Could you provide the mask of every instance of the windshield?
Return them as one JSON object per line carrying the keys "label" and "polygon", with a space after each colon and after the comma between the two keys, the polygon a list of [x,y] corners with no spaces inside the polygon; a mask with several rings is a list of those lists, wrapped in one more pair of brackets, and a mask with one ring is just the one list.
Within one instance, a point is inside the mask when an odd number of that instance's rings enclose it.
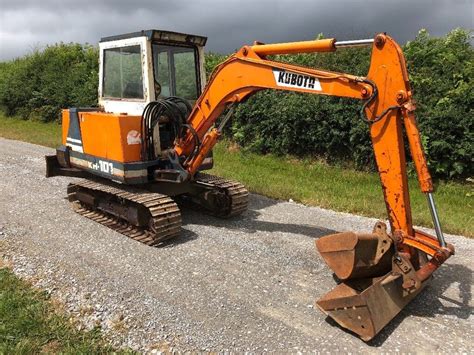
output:
{"label": "windshield", "polygon": [[196,100],[199,94],[198,85],[198,63],[196,53],[196,49],[192,47],[184,47],[159,44],[153,44],[153,62],[155,82],[155,93],[161,97],[177,96],[189,100]]}
{"label": "windshield", "polygon": [[106,49],[104,52],[103,96],[112,98],[143,99],[142,63],[139,44],[134,46]]}

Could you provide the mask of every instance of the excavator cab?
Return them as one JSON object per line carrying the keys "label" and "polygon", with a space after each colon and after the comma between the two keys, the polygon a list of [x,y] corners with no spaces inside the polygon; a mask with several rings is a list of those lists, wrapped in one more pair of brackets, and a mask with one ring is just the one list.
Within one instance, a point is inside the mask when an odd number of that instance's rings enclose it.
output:
{"label": "excavator cab", "polygon": [[100,51],[99,82],[99,105],[105,112],[116,113],[126,113],[130,115],[141,115],[146,105],[151,102],[161,98],[178,97],[185,99],[192,105],[200,95],[206,83],[204,64],[204,47],[207,41],[206,37],[159,30],[150,30],[102,38],[99,44]]}

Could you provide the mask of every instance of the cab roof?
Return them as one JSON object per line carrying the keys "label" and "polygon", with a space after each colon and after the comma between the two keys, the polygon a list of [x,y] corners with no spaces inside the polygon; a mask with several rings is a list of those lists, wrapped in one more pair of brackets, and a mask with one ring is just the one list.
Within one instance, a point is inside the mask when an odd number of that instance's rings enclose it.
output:
{"label": "cab roof", "polygon": [[196,35],[168,31],[153,29],[149,30],[145,30],[119,35],[110,36],[101,38],[100,43],[106,42],[126,39],[145,36],[150,40],[160,41],[165,42],[174,42],[191,44],[201,46],[205,46],[207,39],[207,37]]}

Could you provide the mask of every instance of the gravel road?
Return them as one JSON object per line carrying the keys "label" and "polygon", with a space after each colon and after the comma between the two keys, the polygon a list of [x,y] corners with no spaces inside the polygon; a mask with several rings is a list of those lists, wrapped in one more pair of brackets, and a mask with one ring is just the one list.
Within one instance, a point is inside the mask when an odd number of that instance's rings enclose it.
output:
{"label": "gravel road", "polygon": [[446,236],[456,247],[457,253],[437,273],[430,286],[382,331],[369,345],[339,328],[313,307],[314,300],[334,287],[333,276],[315,250],[314,239],[337,230],[370,231],[376,220],[293,203],[278,201],[252,194],[248,212],[236,219],[224,221],[193,211],[183,210],[184,226],[182,236],[164,247],[154,248],[140,244],[74,213],[65,198],[68,178],[44,178],[44,155],[53,153],[51,149],[22,142],[0,139],[0,254],[17,274],[49,292],[64,304],[67,311],[86,328],[101,326],[107,336],[115,345],[131,347],[138,350],[216,350],[295,352],[313,350],[324,352],[474,352],[472,282],[474,241],[460,236]]}

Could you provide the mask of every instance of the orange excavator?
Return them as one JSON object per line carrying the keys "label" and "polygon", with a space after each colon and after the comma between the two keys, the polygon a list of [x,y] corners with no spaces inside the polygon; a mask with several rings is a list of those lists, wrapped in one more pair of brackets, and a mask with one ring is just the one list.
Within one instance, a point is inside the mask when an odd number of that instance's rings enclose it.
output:
{"label": "orange excavator", "polygon": [[[62,112],[62,144],[53,155],[46,157],[47,177],[61,175],[84,178],[68,184],[67,194],[76,212],[143,243],[154,246],[178,235],[181,227],[180,207],[194,204],[218,217],[227,218],[241,214],[248,206],[248,191],[241,183],[201,172],[213,166],[212,151],[236,105],[258,91],[268,89],[344,97],[361,100],[361,118],[367,121],[386,205],[391,230],[382,222],[377,223],[370,234],[347,232],[325,236],[315,241],[317,248],[340,282],[335,288],[316,302],[319,308],[343,327],[357,334],[365,341],[372,339],[394,316],[424,288],[435,270],[454,253],[454,247],[446,243],[440,225],[432,193],[433,187],[415,118],[415,109],[404,57],[400,46],[387,34],[378,34],[373,39],[346,41],[327,39],[288,43],[246,45],[216,68],[206,84],[203,49],[206,42],[206,37],[165,31],[151,30],[104,38],[100,41],[99,108],[68,108]],[[331,52],[354,46],[372,46],[370,70],[364,77],[273,61],[270,56],[278,54]],[[406,169],[405,137],[408,143],[422,192],[426,194],[436,234],[432,236],[413,227]]]}

